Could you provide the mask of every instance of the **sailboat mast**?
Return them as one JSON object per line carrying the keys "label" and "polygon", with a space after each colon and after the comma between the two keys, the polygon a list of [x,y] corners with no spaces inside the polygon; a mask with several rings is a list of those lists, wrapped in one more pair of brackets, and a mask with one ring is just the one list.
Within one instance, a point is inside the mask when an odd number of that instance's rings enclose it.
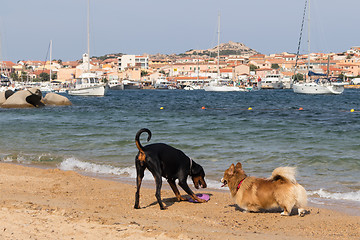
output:
{"label": "sailboat mast", "polygon": [[90,0],[88,0],[87,22],[87,46],[88,62],[88,72],[90,72]]}
{"label": "sailboat mast", "polygon": [[330,56],[328,56],[327,69],[327,79],[329,79],[330,71]]}
{"label": "sailboat mast", "polygon": [[51,83],[52,78],[51,80],[52,72],[52,40],[50,40],[50,76],[49,79]]}
{"label": "sailboat mast", "polygon": [[310,11],[311,13],[310,8],[310,0],[308,0],[308,71],[310,71],[310,55],[311,51],[310,44],[310,33],[311,35],[310,26]]}
{"label": "sailboat mast", "polygon": [[217,38],[218,36],[217,42],[218,40],[217,45],[217,59],[218,57],[217,66],[217,74],[219,78],[220,75],[220,71],[219,67],[220,63],[219,65],[220,59],[220,11],[218,14],[218,27]]}

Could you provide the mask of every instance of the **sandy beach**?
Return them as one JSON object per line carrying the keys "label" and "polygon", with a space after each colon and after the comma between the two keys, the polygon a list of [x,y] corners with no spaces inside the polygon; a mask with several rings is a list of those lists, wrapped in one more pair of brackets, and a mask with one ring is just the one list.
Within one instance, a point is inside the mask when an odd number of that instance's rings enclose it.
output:
{"label": "sandy beach", "polygon": [[135,186],[127,184],[84,176],[72,171],[63,171],[56,169],[41,169],[4,163],[0,163],[0,187],[1,191],[0,204],[0,239],[159,239],[332,239],[360,239],[360,217],[321,208],[308,207],[309,214],[304,217],[293,216],[287,217],[280,216],[280,212],[252,213],[243,213],[237,209],[228,193],[202,189],[197,192],[211,195],[211,200],[204,204],[185,202],[177,202],[172,192],[164,188],[161,193],[168,210],[161,211],[155,200],[154,189],[143,187],[141,192],[140,205],[142,209],[137,210],[133,209],[135,190]]}

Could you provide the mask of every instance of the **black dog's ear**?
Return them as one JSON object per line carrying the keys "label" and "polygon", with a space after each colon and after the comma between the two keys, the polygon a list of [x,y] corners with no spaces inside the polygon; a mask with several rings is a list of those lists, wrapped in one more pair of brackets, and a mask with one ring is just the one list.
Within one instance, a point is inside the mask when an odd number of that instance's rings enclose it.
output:
{"label": "black dog's ear", "polygon": [[202,167],[203,166],[201,166],[193,161],[193,164],[191,170],[191,175],[194,176],[201,176],[201,175],[205,176],[205,173]]}

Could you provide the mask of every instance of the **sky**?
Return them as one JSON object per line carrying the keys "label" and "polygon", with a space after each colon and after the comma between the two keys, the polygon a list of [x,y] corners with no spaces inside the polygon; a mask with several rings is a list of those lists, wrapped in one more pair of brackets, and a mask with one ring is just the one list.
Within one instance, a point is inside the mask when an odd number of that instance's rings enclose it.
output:
{"label": "sky", "polygon": [[[90,0],[90,56],[99,56],[114,53],[137,54],[179,54],[191,49],[208,49],[216,46],[217,42],[218,13],[221,17],[220,26],[220,42],[224,43],[229,41],[240,42],[261,53],[266,54],[287,52],[296,53],[298,45],[302,17],[304,12],[305,0],[184,0],[180,1],[176,0]],[[48,53],[50,39],[52,42],[52,58],[67,61],[81,59],[83,53],[87,52],[87,0],[20,0],[8,1],[2,0],[0,6],[0,59],[16,62],[20,60],[44,60],[49,58]],[[310,34],[311,38],[311,52],[344,52],[352,47],[360,45],[360,0],[311,0]],[[307,53],[307,22],[306,24],[299,53]]]}

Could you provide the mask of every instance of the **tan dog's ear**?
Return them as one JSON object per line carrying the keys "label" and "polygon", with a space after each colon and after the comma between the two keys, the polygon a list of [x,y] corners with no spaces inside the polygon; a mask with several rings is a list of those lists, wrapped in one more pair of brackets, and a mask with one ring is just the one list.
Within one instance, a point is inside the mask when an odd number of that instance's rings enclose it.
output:
{"label": "tan dog's ear", "polygon": [[230,171],[228,173],[231,175],[235,174],[234,173],[235,167],[233,163],[229,168],[228,170]]}
{"label": "tan dog's ear", "polygon": [[237,163],[235,168],[237,169],[235,170],[241,170],[242,168],[242,164],[239,162]]}

